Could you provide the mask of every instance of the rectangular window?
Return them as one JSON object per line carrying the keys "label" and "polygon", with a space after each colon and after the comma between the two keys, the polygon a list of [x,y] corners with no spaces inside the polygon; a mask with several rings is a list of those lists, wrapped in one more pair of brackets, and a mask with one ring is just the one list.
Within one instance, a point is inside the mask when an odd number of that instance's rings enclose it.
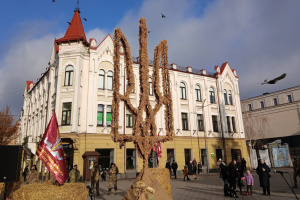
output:
{"label": "rectangular window", "polygon": [[287,95],[288,99],[288,103],[292,103],[293,99],[292,101],[292,96],[291,95]]}
{"label": "rectangular window", "polygon": [[98,104],[97,115],[97,126],[103,126],[103,118],[104,106],[100,104]]}
{"label": "rectangular window", "polygon": [[110,164],[114,162],[114,149],[96,149],[97,152],[101,154],[100,155],[98,158],[98,163],[99,167],[101,164],[101,168],[104,168],[108,170],[110,166]]}
{"label": "rectangular window", "polygon": [[202,165],[207,166],[207,158],[206,149],[201,149],[201,157]]}
{"label": "rectangular window", "polygon": [[128,170],[132,169],[136,169],[136,149],[126,149],[126,169]]}
{"label": "rectangular window", "polygon": [[227,124],[228,132],[231,133],[231,129],[230,118],[228,115],[226,118]]}
{"label": "rectangular window", "polygon": [[71,119],[71,113],[72,103],[70,102],[68,103],[63,103],[62,116],[62,123],[60,124],[65,125],[70,125]]}
{"label": "rectangular window", "polygon": [[217,115],[212,115],[213,130],[214,132],[218,132],[218,122]]}
{"label": "rectangular window", "polygon": [[188,164],[192,159],[191,150],[191,149],[184,149],[185,163],[187,166]]}
{"label": "rectangular window", "polygon": [[188,122],[187,113],[181,113],[182,123],[182,130],[188,130]]}
{"label": "rectangular window", "polygon": [[107,126],[111,126],[111,120],[112,112],[112,108],[109,104],[106,109],[106,124]]}
{"label": "rectangular window", "polygon": [[235,119],[235,117],[232,117],[232,128],[234,133],[236,133]]}
{"label": "rectangular window", "polygon": [[248,107],[249,111],[252,111],[252,104],[248,104]]}
{"label": "rectangular window", "polygon": [[260,102],[261,108],[264,108],[264,101],[262,101]]}
{"label": "rectangular window", "polygon": [[197,119],[198,127],[198,131],[204,131],[204,121],[203,114],[197,114]]}
{"label": "rectangular window", "polygon": [[277,98],[274,98],[273,101],[274,106],[277,106],[278,105],[277,100]]}
{"label": "rectangular window", "polygon": [[167,149],[167,159],[170,163],[171,165],[175,159],[174,153],[174,149]]}
{"label": "rectangular window", "polygon": [[126,112],[126,127],[133,127],[133,116],[127,109]]}

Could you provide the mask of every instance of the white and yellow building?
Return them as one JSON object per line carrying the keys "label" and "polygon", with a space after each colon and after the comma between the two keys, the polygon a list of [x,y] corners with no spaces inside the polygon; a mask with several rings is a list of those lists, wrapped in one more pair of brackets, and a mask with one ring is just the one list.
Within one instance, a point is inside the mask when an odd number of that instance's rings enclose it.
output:
{"label": "white and yellow building", "polygon": [[[49,66],[36,83],[27,81],[24,96],[24,103],[22,112],[20,133],[22,138],[29,137],[28,145],[34,154],[36,146],[45,130],[45,126],[50,120],[53,110],[56,110],[61,136],[63,140],[67,165],[77,164],[80,171],[86,174],[90,163],[97,160],[102,167],[107,167],[111,162],[115,162],[119,169],[122,176],[129,176],[141,170],[142,164],[132,143],[122,145],[113,142],[110,135],[111,111],[113,91],[113,55],[114,49],[112,36],[108,35],[99,45],[94,38],[87,41],[78,10],[75,10],[73,18],[64,37],[59,39],[55,40]],[[165,160],[176,160],[180,170],[190,160],[195,159],[202,162],[203,168],[216,169],[217,158],[223,158],[228,162],[234,159],[248,158],[246,147],[240,102],[238,79],[236,71],[231,69],[228,63],[224,63],[221,67],[216,66],[213,73],[209,73],[204,70],[196,70],[191,67],[182,68],[174,64],[170,64],[170,73],[172,96],[173,100],[175,136],[173,141],[162,144],[162,156],[159,167],[165,167]],[[125,111],[122,104],[120,119],[120,133],[131,134],[132,130],[133,119],[129,112]],[[131,101],[136,107],[139,101],[139,87],[138,62],[134,62],[133,67],[136,85],[131,97]],[[163,125],[164,117],[162,109],[157,115],[156,122],[159,134],[164,136],[165,132]],[[87,152],[96,152],[101,153],[97,159],[89,157],[86,165],[82,156]],[[124,59],[121,59],[121,77],[124,81]],[[156,165],[154,152],[149,160],[149,165]],[[150,101],[155,102],[155,97],[150,86]],[[150,64],[149,82],[151,87],[152,68]],[[126,83],[122,80],[121,87],[122,92]]]}

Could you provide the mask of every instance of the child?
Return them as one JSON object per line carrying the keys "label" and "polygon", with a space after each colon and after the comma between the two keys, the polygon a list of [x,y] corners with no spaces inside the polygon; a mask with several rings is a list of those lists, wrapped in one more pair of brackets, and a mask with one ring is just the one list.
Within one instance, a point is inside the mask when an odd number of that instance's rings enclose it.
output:
{"label": "child", "polygon": [[188,170],[187,166],[184,166],[184,182],[186,177],[187,177],[187,180],[190,180],[188,174]]}
{"label": "child", "polygon": [[[248,168],[246,172],[247,174],[245,176],[247,187],[247,191],[246,195],[250,194],[251,195],[252,195],[252,185],[254,185],[254,183],[253,176],[251,174],[249,169]],[[249,189],[250,187],[250,191],[251,193],[249,193]]]}

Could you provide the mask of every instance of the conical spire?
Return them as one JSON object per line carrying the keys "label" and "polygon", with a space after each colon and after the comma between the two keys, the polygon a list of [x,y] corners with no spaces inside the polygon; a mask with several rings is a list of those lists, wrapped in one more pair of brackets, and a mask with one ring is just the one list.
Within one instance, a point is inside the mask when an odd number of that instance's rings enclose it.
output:
{"label": "conical spire", "polygon": [[63,38],[57,39],[56,42],[64,42],[81,40],[85,43],[88,44],[84,30],[81,19],[79,9],[76,9],[74,12],[74,14],[71,23],[70,23],[68,28]]}

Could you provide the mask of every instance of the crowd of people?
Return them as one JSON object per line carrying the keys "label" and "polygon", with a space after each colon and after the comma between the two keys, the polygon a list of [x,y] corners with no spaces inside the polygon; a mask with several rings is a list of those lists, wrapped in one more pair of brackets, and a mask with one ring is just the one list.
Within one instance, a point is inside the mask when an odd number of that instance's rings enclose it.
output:
{"label": "crowd of people", "polygon": [[[93,167],[91,170],[91,185],[94,192],[96,189],[97,195],[100,195],[99,188],[99,184],[100,178],[101,176],[102,181],[106,181],[106,176],[108,173],[109,177],[109,184],[108,195],[112,194],[111,193],[112,188],[114,188],[115,194],[117,194],[117,175],[119,172],[118,167],[114,164],[116,163],[111,163],[110,167],[107,172],[106,168],[101,168],[101,166],[99,166],[97,162],[93,162]],[[39,173],[38,173],[36,165],[32,165],[30,172],[27,165],[23,171],[24,182],[28,184],[35,183],[39,182]],[[68,175],[68,179],[65,181],[71,183],[76,183],[81,182],[80,177],[80,172],[77,168],[77,165],[74,165],[74,167],[69,166],[67,169]],[[51,173],[47,170],[45,170],[45,181],[48,181],[55,185],[59,185],[58,181],[57,181]]]}

